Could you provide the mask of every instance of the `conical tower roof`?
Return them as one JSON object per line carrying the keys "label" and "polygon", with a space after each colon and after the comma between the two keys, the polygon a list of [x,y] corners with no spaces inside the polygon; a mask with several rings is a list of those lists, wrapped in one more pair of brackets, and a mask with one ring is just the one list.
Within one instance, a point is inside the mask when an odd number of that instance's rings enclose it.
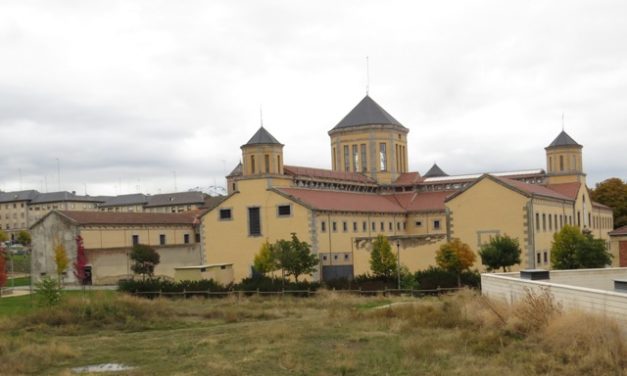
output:
{"label": "conical tower roof", "polygon": [[434,177],[441,177],[448,176],[435,162],[432,167],[423,175],[423,178]]}
{"label": "conical tower roof", "polygon": [[563,130],[560,133],[547,148],[547,149],[552,148],[566,146],[577,146],[581,147],[583,146],[579,144]]}
{"label": "conical tower roof", "polygon": [[334,130],[351,127],[376,124],[389,125],[394,125],[406,128],[372,99],[370,96],[366,95],[332,130]]}
{"label": "conical tower roof", "polygon": [[262,126],[259,129],[246,144],[242,145],[244,146],[262,144],[274,144],[283,145],[273,136]]}

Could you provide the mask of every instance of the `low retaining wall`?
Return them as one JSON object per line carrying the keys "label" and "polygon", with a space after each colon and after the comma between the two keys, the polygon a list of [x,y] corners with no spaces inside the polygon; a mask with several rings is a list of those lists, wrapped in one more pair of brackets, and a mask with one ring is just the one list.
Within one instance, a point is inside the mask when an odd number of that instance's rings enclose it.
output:
{"label": "low retaining wall", "polygon": [[[542,289],[548,289],[556,301],[565,309],[576,309],[586,312],[602,315],[614,319],[623,327],[627,329],[627,293],[622,293],[598,289],[608,286],[612,279],[624,277],[627,273],[627,268],[609,268],[607,269],[585,270],[551,271],[551,280],[536,281],[521,279],[517,273],[481,274],[481,281],[482,294],[493,299],[498,299],[512,304],[520,300],[526,293],[527,289],[537,293]],[[582,287],[587,279],[591,281],[589,285],[597,288]],[[570,283],[578,283],[578,286],[565,283]]]}

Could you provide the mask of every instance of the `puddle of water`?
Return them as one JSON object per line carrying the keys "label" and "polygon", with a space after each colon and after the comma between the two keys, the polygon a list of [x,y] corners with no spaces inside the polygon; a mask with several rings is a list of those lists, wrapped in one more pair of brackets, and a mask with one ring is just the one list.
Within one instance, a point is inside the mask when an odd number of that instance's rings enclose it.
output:
{"label": "puddle of water", "polygon": [[104,363],[106,364],[91,365],[80,367],[72,368],[73,373],[98,373],[111,372],[115,372],[131,370],[137,367],[127,366],[123,364],[115,363]]}

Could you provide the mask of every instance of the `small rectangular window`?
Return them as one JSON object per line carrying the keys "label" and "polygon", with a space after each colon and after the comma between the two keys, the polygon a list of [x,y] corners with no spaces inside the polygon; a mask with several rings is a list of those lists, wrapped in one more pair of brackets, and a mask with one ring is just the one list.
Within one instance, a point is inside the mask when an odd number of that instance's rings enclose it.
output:
{"label": "small rectangular window", "polygon": [[540,264],[541,262],[541,254],[539,253],[537,253],[537,264]]}
{"label": "small rectangular window", "polygon": [[433,228],[437,230],[440,229],[440,220],[434,220],[433,223]]}
{"label": "small rectangular window", "polygon": [[196,243],[200,243],[201,239],[201,237],[200,233],[196,233],[195,236],[195,241]]}
{"label": "small rectangular window", "polygon": [[166,243],[166,235],[164,234],[160,234],[159,237],[160,245],[165,245]]}
{"label": "small rectangular window", "polygon": [[416,221],[415,224],[416,227],[420,227],[422,226],[422,222],[420,221]]}
{"label": "small rectangular window", "polygon": [[376,224],[377,223],[373,222],[371,224],[372,231],[376,231]]}
{"label": "small rectangular window", "polygon": [[334,220],[332,223],[332,228],[333,232],[336,232],[337,230],[337,224]]}
{"label": "small rectangular window", "polygon": [[260,207],[251,207],[253,208],[248,208],[249,236],[261,236],[260,213]]}
{"label": "small rectangular window", "polygon": [[353,232],[357,232],[358,231],[358,227],[357,222],[353,222]]}
{"label": "small rectangular window", "polygon": [[220,221],[221,220],[231,220],[232,218],[232,213],[231,209],[220,209],[219,214]]}
{"label": "small rectangular window", "polygon": [[321,232],[326,232],[326,223],[327,222],[323,221],[321,223]]}
{"label": "small rectangular window", "polygon": [[546,231],[547,227],[546,226],[546,214],[543,213],[542,216],[542,230],[545,231]]}
{"label": "small rectangular window", "polygon": [[539,213],[535,213],[536,229],[538,232],[540,229],[540,224]]}
{"label": "small rectangular window", "polygon": [[348,226],[346,221],[344,221],[343,224],[343,232],[347,232],[348,230]]}
{"label": "small rectangular window", "polygon": [[391,222],[389,222],[388,227],[389,231],[393,231],[393,223]]}
{"label": "small rectangular window", "polygon": [[362,223],[362,231],[365,232],[367,231],[367,223],[368,222],[364,221]]}
{"label": "small rectangular window", "polygon": [[139,244],[139,236],[137,235],[132,235],[132,244],[135,245]]}
{"label": "small rectangular window", "polygon": [[546,251],[544,251],[543,255],[543,259],[544,263],[547,263],[548,261],[548,252]]}
{"label": "small rectangular window", "polygon": [[400,222],[398,222],[396,223],[397,227],[397,231],[400,231]]}
{"label": "small rectangular window", "polygon": [[278,216],[290,216],[291,214],[291,205],[279,205],[278,208]]}
{"label": "small rectangular window", "polygon": [[548,223],[549,231],[552,231],[553,225],[552,227],[553,222],[552,220],[552,216],[550,213],[548,216]]}
{"label": "small rectangular window", "polygon": [[190,240],[189,234],[184,234],[184,244],[189,244]]}
{"label": "small rectangular window", "polygon": [[384,222],[380,222],[380,231],[384,232],[383,231],[385,230],[385,226]]}

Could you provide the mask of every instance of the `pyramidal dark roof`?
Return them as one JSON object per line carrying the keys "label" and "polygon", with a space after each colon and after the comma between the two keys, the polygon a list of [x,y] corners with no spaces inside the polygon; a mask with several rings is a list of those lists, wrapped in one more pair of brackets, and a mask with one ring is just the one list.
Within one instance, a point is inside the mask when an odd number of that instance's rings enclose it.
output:
{"label": "pyramidal dark roof", "polygon": [[402,124],[386,111],[369,96],[367,94],[336,126],[332,129],[339,129],[349,127],[364,125],[380,124],[387,125],[396,125],[404,128]]}
{"label": "pyramidal dark roof", "polygon": [[281,145],[281,143],[275,138],[262,126],[259,129],[252,137],[244,146],[248,145],[263,144],[277,144]]}
{"label": "pyramidal dark roof", "polygon": [[434,177],[439,177],[448,176],[435,162],[432,167],[423,175],[423,178]]}
{"label": "pyramidal dark roof", "polygon": [[563,130],[561,132],[553,141],[547,148],[550,148],[564,146],[583,146],[579,144]]}

